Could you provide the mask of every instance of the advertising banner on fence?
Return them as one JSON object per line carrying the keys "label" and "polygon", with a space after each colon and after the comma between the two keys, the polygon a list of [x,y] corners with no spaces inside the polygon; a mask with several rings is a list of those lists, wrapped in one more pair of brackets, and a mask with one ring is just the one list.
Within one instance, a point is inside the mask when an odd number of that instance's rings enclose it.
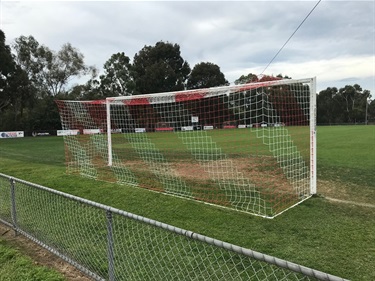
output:
{"label": "advertising banner on fence", "polygon": [[101,130],[99,129],[83,129],[83,134],[91,134],[89,135],[94,134],[100,134],[101,132]]}
{"label": "advertising banner on fence", "polygon": [[192,126],[183,126],[182,128],[181,126],[181,131],[193,131],[194,129],[194,127]]}
{"label": "advertising banner on fence", "polygon": [[79,130],[57,130],[57,136],[64,136],[73,135],[77,135],[79,134]]}
{"label": "advertising banner on fence", "polygon": [[146,132],[146,128],[135,128],[135,132],[138,133],[142,133]]}
{"label": "advertising banner on fence", "polygon": [[41,136],[50,136],[50,133],[48,132],[34,132],[36,131],[32,132],[32,136],[34,137]]}
{"label": "advertising banner on fence", "polygon": [[0,138],[15,138],[24,137],[24,132],[22,131],[10,131],[8,132],[0,132]]}
{"label": "advertising banner on fence", "polygon": [[215,128],[212,126],[204,126],[203,129],[206,130],[211,130]]}

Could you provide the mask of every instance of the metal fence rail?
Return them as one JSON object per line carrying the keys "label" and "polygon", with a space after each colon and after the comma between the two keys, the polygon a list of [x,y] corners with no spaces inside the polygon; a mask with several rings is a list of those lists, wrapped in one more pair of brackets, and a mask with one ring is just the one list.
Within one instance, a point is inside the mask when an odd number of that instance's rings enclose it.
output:
{"label": "metal fence rail", "polygon": [[256,280],[344,280],[344,279],[270,256],[163,223],[51,189],[5,175],[0,173],[0,221],[37,243],[71,264],[95,280]]}

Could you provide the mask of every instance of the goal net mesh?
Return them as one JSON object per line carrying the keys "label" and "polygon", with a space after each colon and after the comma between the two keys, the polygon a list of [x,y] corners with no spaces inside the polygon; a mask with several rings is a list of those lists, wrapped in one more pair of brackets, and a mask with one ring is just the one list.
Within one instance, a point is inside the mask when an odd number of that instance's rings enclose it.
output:
{"label": "goal net mesh", "polygon": [[84,101],[57,101],[60,114],[65,145],[67,169],[69,173],[76,173],[89,177],[148,189],[221,206],[266,217],[273,217],[311,196],[311,148],[310,108],[311,82],[306,80],[285,80],[167,93],[110,98],[106,100]]}

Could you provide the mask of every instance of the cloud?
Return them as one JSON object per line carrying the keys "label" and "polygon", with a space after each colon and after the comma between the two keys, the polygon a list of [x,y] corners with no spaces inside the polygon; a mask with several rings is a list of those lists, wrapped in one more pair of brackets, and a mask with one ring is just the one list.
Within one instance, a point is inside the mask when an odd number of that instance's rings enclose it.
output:
{"label": "cloud", "polygon": [[[219,65],[228,80],[232,82],[242,75],[250,73],[259,74],[276,54],[317,2],[307,1],[118,1],[112,2],[92,1],[5,2],[1,1],[2,15],[0,25],[7,37],[9,44],[16,38],[22,35],[32,35],[41,43],[57,51],[64,43],[69,42],[84,54],[86,63],[101,68],[111,55],[118,52],[123,52],[131,58],[146,45],[152,45],[161,40],[179,44],[183,58],[188,61],[191,67],[200,62],[211,62]],[[375,1],[322,1],[294,35],[264,74],[282,74],[298,78],[317,76],[318,85],[338,86],[344,80],[365,83],[368,89],[375,93],[375,35]]]}

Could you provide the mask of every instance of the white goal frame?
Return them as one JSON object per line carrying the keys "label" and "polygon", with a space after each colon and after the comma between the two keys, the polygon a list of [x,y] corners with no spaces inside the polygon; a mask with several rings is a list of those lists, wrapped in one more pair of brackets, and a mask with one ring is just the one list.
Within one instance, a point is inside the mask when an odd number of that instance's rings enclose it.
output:
{"label": "white goal frame", "polygon": [[[272,218],[299,204],[317,193],[316,77],[301,79],[285,79],[210,88],[129,96],[109,97],[104,100],[88,101],[57,101],[59,108],[63,130],[78,133],[64,135],[68,171],[92,178],[111,181],[147,189],[253,214],[262,217]],[[163,145],[171,140],[179,143],[175,150]]]}
{"label": "white goal frame", "polygon": [[[309,84],[310,90],[310,163],[310,191],[311,195],[317,194],[317,136],[316,121],[317,117],[316,98],[316,77],[313,78],[280,80],[252,83],[231,86],[215,87],[207,89],[202,89],[203,91],[228,93],[239,91],[239,89],[243,90],[252,89],[258,87],[263,87],[292,84],[297,83],[305,83]],[[111,112],[110,105],[112,101],[128,99],[132,97],[121,96],[119,97],[110,97],[106,98],[107,124],[108,152],[108,166],[112,166],[113,163],[112,158],[112,145],[111,122]],[[184,91],[177,91],[173,92],[138,95],[137,98],[148,98],[159,97],[167,95],[173,96],[179,93],[197,93],[197,90],[188,90]]]}

